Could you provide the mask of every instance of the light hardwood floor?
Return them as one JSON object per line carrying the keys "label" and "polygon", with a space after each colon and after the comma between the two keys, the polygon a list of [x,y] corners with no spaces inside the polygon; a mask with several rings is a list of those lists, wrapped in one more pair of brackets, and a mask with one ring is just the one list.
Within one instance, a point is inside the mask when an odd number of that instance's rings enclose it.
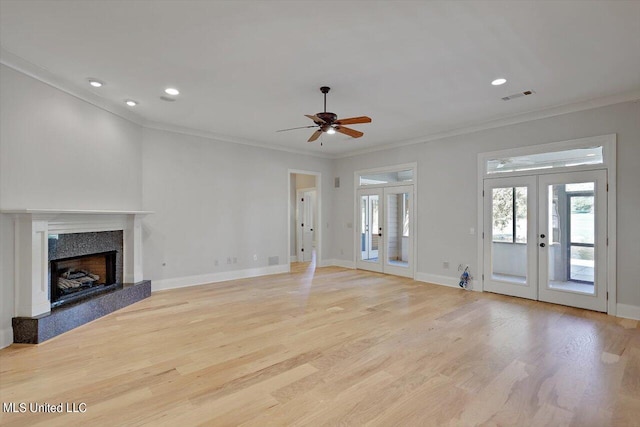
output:
{"label": "light hardwood floor", "polygon": [[1,426],[137,425],[229,425],[260,426],[273,425],[526,426],[640,426],[640,330],[638,322],[572,308],[421,283],[399,277],[331,267],[314,270],[307,264],[296,264],[293,273],[158,292],[145,300],[37,346],[15,345],[0,351],[0,397],[3,402],[86,403],[86,413],[0,414]]}

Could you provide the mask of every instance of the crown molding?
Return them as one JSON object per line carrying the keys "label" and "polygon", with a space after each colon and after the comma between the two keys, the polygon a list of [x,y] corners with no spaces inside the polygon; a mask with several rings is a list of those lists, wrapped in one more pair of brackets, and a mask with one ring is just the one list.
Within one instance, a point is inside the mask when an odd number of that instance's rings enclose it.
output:
{"label": "crown molding", "polygon": [[46,69],[35,64],[15,54],[0,46],[0,64],[4,65],[106,111],[146,128],[248,146],[322,158],[333,159],[345,158],[402,147],[435,141],[442,139],[506,126],[615,104],[640,100],[640,89],[595,99],[583,100],[578,102],[550,107],[486,121],[473,123],[457,128],[424,136],[342,153],[319,153],[307,150],[296,149],[280,145],[271,145],[201,130],[147,120],[132,111],[94,94],[88,90],[80,89],[77,85],[54,74]]}
{"label": "crown molding", "polygon": [[468,125],[458,128],[408,140],[400,141],[354,151],[335,156],[332,158],[346,158],[369,153],[407,146],[430,142],[450,137],[462,135],[490,129],[498,128],[521,123],[587,110],[627,102],[631,102],[640,100],[640,89],[632,91],[600,98],[580,101],[575,103],[560,105],[543,109],[531,111],[514,115]]}
{"label": "crown molding", "polygon": [[240,138],[223,135],[212,132],[163,123],[150,121],[145,121],[143,127],[150,129],[157,130],[191,136],[218,141],[250,146],[263,149],[286,152],[308,156],[332,159],[336,156],[326,154],[292,148],[280,145],[270,145]]}
{"label": "crown molding", "polygon": [[144,122],[143,118],[130,110],[115,104],[112,102],[92,93],[88,90],[81,89],[75,84],[54,74],[48,70],[33,63],[9,51],[0,46],[0,64],[4,65],[12,69],[57,89],[108,112],[134,123],[143,126]]}

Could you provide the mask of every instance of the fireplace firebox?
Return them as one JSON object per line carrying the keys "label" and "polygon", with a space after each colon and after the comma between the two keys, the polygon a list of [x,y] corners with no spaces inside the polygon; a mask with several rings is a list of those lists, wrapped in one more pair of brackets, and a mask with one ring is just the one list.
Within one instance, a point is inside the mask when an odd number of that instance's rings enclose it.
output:
{"label": "fireplace firebox", "polygon": [[68,257],[50,261],[50,286],[51,308],[57,307],[112,290],[118,287],[116,271],[117,250]]}

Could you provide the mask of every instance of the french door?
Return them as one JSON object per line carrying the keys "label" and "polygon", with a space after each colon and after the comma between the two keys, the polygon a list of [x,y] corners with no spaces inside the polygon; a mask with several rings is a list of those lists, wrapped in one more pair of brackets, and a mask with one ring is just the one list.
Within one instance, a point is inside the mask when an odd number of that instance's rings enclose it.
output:
{"label": "french door", "polygon": [[607,209],[606,170],[545,174],[530,176],[484,179],[484,289],[493,292],[599,311],[607,311],[606,283],[607,273]]}
{"label": "french door", "polygon": [[358,208],[357,253],[356,268],[409,277],[413,277],[413,229],[414,206],[412,185],[390,187],[361,189],[357,191]]}

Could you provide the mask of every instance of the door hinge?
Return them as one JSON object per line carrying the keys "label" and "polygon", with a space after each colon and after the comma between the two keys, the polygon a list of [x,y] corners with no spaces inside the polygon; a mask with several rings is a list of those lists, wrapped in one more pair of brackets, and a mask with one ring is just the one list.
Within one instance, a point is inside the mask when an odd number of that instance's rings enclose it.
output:
{"label": "door hinge", "polygon": [[609,299],[609,293],[607,290],[606,295],[607,302]]}
{"label": "door hinge", "polygon": [[606,190],[608,193],[609,189],[609,185],[607,182],[606,186]]}
{"label": "door hinge", "polygon": [[485,191],[483,189],[482,193],[482,197],[486,196],[485,195]]}
{"label": "door hinge", "polygon": [[609,239],[607,236],[606,240],[606,244],[608,247],[609,243]]}
{"label": "door hinge", "polygon": [[484,282],[484,274],[482,274],[482,279]]}
{"label": "door hinge", "polygon": [[484,239],[484,232],[482,232],[482,239]]}

